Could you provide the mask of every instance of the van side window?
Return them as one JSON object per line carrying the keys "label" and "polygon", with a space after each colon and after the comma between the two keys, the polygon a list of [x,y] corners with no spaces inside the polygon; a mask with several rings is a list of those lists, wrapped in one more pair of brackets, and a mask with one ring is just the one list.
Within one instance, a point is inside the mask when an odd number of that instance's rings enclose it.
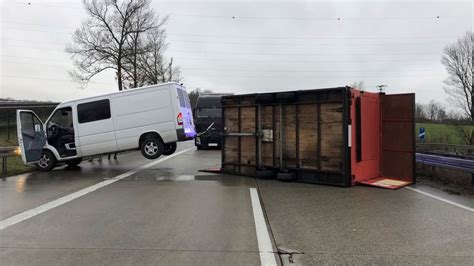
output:
{"label": "van side window", "polygon": [[80,104],[77,105],[78,117],[78,123],[86,123],[101,120],[108,119],[111,117],[110,104],[109,99],[104,99],[106,100],[102,100],[91,102]]}

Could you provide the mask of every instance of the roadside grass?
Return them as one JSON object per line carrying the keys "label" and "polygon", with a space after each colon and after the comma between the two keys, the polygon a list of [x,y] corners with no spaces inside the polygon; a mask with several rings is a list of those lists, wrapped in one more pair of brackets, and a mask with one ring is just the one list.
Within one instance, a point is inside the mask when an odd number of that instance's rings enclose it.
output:
{"label": "roadside grass", "polygon": [[[20,155],[15,157],[11,157],[7,158],[7,174],[4,176],[11,176],[20,174],[33,171],[35,168],[32,166],[25,166]],[[0,176],[4,177],[2,172],[0,170]],[[3,160],[0,160],[0,164],[3,164]]]}
{"label": "roadside grass", "polygon": [[[442,124],[420,123],[416,123],[416,130],[417,142],[419,142],[418,136],[419,128],[424,127],[426,131],[425,143],[435,143],[450,144],[465,145],[467,144],[463,139],[458,131],[457,127],[454,125]],[[474,131],[474,126],[466,126],[470,131]]]}
{"label": "roadside grass", "polygon": [[[20,156],[12,157],[7,158],[7,172],[6,176],[10,176],[28,172],[34,170],[34,167],[30,166],[25,166]],[[7,127],[0,127],[0,147],[13,146],[17,146],[18,144],[17,140],[16,127],[10,129],[10,138],[8,139]],[[1,170],[3,168],[3,160],[0,159]],[[4,177],[2,172],[0,169],[0,176]]]}

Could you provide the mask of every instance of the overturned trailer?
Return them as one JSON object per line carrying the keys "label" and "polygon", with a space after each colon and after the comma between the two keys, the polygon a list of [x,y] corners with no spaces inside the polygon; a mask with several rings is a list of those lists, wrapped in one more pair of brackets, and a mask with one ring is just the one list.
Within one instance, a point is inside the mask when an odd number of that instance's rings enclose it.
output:
{"label": "overturned trailer", "polygon": [[362,183],[389,188],[395,188],[412,183],[415,177],[415,159],[414,116],[415,94],[401,94],[387,95],[383,93],[370,93],[347,87],[336,88],[227,96],[222,98],[222,110],[224,126],[224,136],[222,154],[222,169],[224,173],[269,178],[275,177],[282,180],[292,180],[348,187],[357,183]]}

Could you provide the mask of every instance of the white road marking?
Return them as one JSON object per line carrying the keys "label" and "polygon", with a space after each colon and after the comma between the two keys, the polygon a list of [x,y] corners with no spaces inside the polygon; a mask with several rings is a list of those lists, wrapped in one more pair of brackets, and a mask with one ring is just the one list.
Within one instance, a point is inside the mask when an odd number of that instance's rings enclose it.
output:
{"label": "white road marking", "polygon": [[250,188],[250,193],[253,212],[254,219],[256,230],[258,244],[260,256],[261,264],[265,266],[268,265],[277,265],[272,245],[269,234],[267,228],[263,212],[260,202],[257,190],[254,188]]}
{"label": "white road marking", "polygon": [[140,171],[148,168],[182,154],[186,152],[195,149],[194,148],[189,148],[158,160],[152,162],[112,178],[83,189],[39,206],[21,213],[5,219],[0,221],[0,231],[6,228],[31,218],[35,216],[57,207],[104,187],[123,179],[132,175]]}
{"label": "white road marking", "polygon": [[444,202],[455,206],[469,211],[474,212],[474,208],[469,207],[452,201],[445,199],[435,195],[431,194],[427,192],[410,187],[406,187],[406,189],[419,193],[432,198],[439,200]]}

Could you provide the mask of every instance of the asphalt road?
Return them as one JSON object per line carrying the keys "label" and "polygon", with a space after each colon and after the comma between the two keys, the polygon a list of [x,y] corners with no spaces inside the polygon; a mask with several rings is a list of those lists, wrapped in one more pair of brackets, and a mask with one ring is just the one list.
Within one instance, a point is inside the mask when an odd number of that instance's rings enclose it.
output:
{"label": "asphalt road", "polygon": [[[198,151],[192,148],[168,160],[152,165],[137,152],[122,154],[115,160],[84,162],[77,168],[60,167],[49,173],[36,172],[0,180],[0,222],[19,216],[85,189],[115,180],[107,185],[16,223],[0,231],[0,265],[184,265],[257,265],[261,263],[262,245],[257,233],[260,227],[257,223],[249,191],[254,188],[258,189],[273,249],[295,254],[276,254],[276,261],[280,264],[426,264],[472,264],[474,257],[474,212],[407,189],[393,190],[359,186],[346,188],[256,180],[251,178],[203,173],[197,170],[219,166],[221,151]],[[181,143],[178,150],[191,148],[193,143]]]}

